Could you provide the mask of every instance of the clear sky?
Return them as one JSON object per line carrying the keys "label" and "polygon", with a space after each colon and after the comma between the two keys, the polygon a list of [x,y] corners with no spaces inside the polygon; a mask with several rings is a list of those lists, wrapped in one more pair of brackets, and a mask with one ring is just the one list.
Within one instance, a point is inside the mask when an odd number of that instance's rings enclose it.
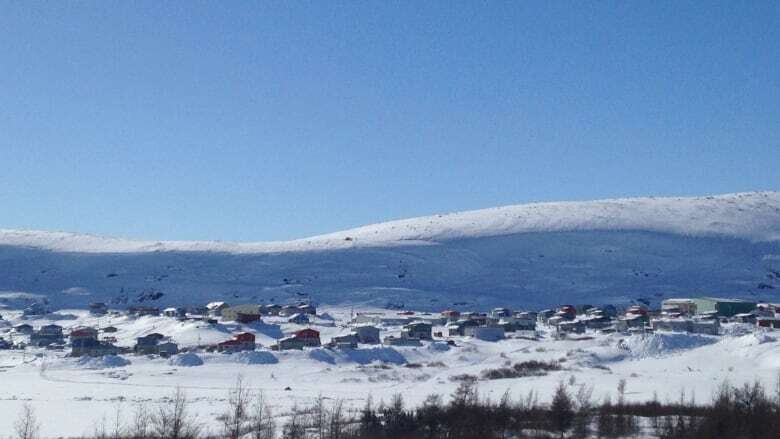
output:
{"label": "clear sky", "polygon": [[780,2],[700,2],[429,1],[323,2],[23,2],[0,0],[0,228],[60,230],[149,239],[275,240],[302,237],[391,219],[525,202],[650,195],[690,195],[780,189]]}

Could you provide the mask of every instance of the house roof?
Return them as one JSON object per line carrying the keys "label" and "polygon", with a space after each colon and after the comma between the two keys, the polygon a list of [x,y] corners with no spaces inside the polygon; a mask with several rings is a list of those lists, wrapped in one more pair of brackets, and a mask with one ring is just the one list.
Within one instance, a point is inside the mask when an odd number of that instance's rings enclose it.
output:
{"label": "house roof", "polygon": [[294,335],[296,337],[319,337],[320,334],[319,331],[309,328],[305,329],[303,329],[295,332]]}

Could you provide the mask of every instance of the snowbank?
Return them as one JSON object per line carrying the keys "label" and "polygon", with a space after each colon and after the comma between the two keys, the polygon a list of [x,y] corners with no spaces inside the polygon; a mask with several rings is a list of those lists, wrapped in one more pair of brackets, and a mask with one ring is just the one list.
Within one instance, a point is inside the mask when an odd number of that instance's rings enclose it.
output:
{"label": "snowbank", "polygon": [[78,366],[88,369],[95,369],[112,368],[123,367],[132,363],[123,357],[116,355],[106,355],[108,356],[96,357],[80,357],[77,362]]}
{"label": "snowbank", "polygon": [[269,352],[263,351],[248,351],[231,354],[231,360],[237,363],[252,365],[265,364],[275,364],[279,362],[278,358]]}
{"label": "snowbank", "polygon": [[197,354],[190,352],[186,353],[180,354],[169,359],[169,364],[173,366],[190,367],[200,366],[204,364],[204,362]]}
{"label": "snowbank", "polygon": [[627,352],[630,357],[639,359],[644,358],[662,356],[685,350],[693,349],[717,342],[719,338],[695,334],[679,333],[654,333],[656,334],[638,335],[634,335],[627,338],[618,343],[618,348]]}

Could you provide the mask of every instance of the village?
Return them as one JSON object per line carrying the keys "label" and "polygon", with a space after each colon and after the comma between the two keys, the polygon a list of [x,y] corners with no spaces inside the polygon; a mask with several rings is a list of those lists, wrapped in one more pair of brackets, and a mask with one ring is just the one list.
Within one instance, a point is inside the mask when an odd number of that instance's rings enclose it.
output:
{"label": "village", "polygon": [[[231,353],[260,350],[279,351],[323,347],[336,350],[355,349],[361,345],[408,346],[422,346],[426,342],[440,341],[453,345],[465,337],[494,343],[507,338],[538,338],[537,325],[545,326],[554,338],[577,338],[592,333],[648,334],[654,332],[678,332],[718,336],[722,324],[735,323],[752,326],[757,330],[780,329],[780,304],[748,302],[744,300],[702,297],[666,299],[657,310],[642,304],[631,305],[619,311],[615,306],[568,305],[537,311],[520,311],[507,308],[496,308],[488,312],[471,312],[448,310],[437,313],[408,311],[388,312],[351,312],[349,321],[337,322],[327,313],[318,314],[316,306],[310,303],[285,304],[241,304],[232,306],[224,302],[212,302],[202,306],[160,308],[147,306],[131,307],[123,311],[112,310],[104,303],[92,303],[88,313],[106,322],[119,318],[140,319],[147,317],[162,317],[180,322],[192,322],[219,328],[230,335],[220,342],[181,345],[172,335],[155,331],[153,326],[136,337],[133,345],[118,343],[117,333],[119,329],[109,323],[102,326],[75,326],[67,328],[53,322],[36,327],[30,323],[50,315],[43,304],[35,303],[24,309],[14,325],[0,318],[0,349],[42,349],[65,352],[72,357],[97,357],[109,355],[141,355],[168,358],[183,352],[208,352]],[[273,344],[264,345],[255,341],[258,324],[274,333]],[[339,327],[338,333],[326,341],[321,338],[320,326]],[[294,329],[287,333],[280,332],[281,323]]]}

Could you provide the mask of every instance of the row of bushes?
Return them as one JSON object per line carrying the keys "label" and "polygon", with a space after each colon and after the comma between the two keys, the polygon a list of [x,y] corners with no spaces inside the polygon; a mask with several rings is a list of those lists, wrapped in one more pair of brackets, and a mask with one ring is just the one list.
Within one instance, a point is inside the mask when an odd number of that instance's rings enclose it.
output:
{"label": "row of bushes", "polygon": [[[445,403],[443,396],[431,395],[418,407],[406,408],[401,394],[396,395],[387,403],[374,404],[370,398],[362,409],[347,409],[341,400],[329,401],[320,396],[310,406],[293,408],[290,412],[274,414],[260,393],[254,394],[240,378],[230,392],[224,411],[218,418],[221,426],[218,432],[208,432],[190,410],[186,395],[179,389],[164,403],[152,410],[140,404],[126,418],[118,408],[114,416],[99,423],[90,439],[201,439],[216,438],[239,439],[461,439],[548,438],[553,437],[579,439],[598,438],[653,437],[665,439],[702,439],[715,438],[754,439],[776,437],[780,427],[780,377],[775,395],[770,395],[760,383],[735,386],[724,384],[718,389],[712,402],[698,405],[682,396],[678,402],[658,402],[630,403],[625,401],[626,383],[623,379],[618,386],[616,401],[607,400],[595,403],[592,398],[592,387],[560,383],[556,389],[550,404],[540,404],[534,392],[514,402],[506,392],[498,402],[480,397],[475,380],[463,380]],[[17,439],[39,439],[40,425],[32,408],[25,405],[15,425]],[[542,371],[555,365],[546,363],[515,367],[511,369]]]}

